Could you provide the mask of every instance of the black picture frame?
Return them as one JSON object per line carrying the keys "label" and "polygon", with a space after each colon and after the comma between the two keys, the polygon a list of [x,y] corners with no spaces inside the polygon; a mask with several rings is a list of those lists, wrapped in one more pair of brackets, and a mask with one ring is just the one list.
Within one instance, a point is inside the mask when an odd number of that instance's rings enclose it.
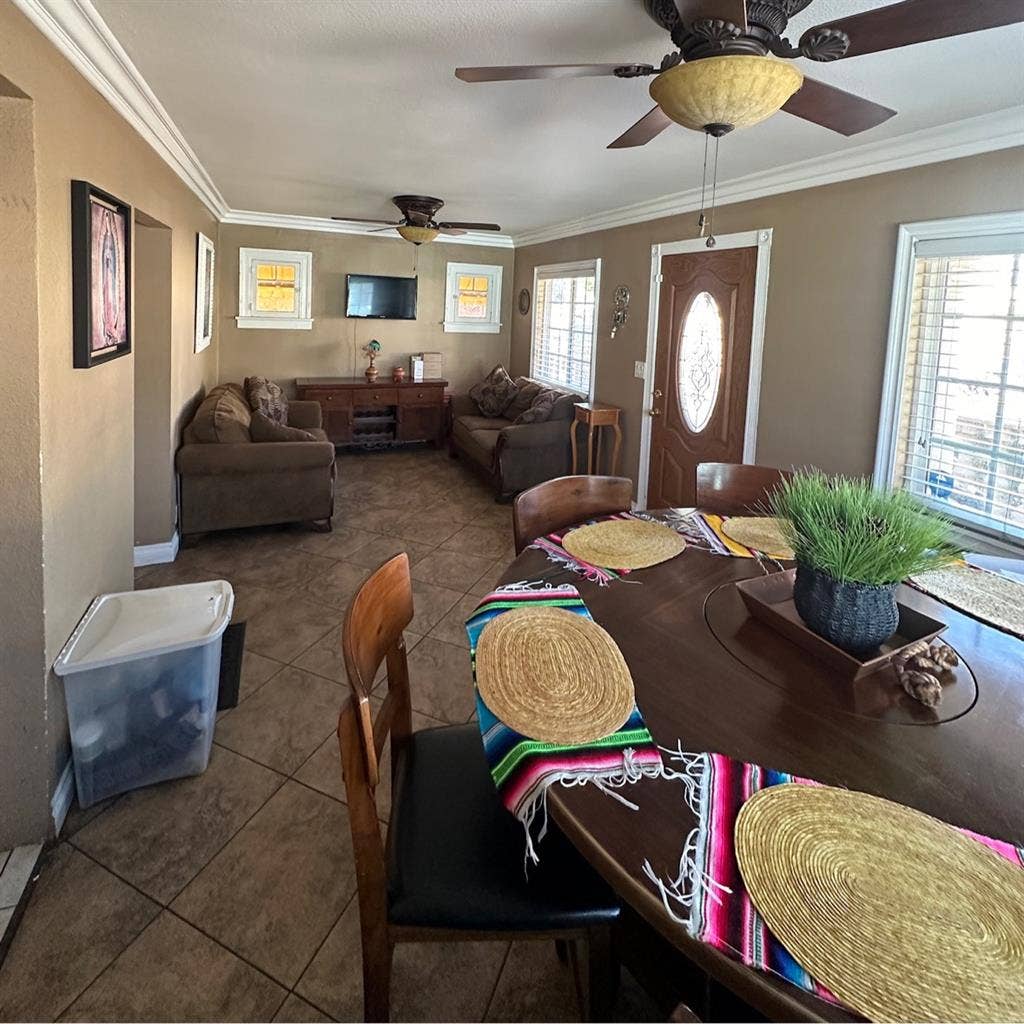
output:
{"label": "black picture frame", "polygon": [[[71,180],[71,231],[73,319],[73,367],[90,368],[128,354],[132,351],[132,247],[133,218],[131,206],[86,181]],[[94,238],[94,211],[106,211],[113,216],[105,217],[105,234],[98,244]],[[107,338],[97,338],[94,328],[98,327],[94,313],[98,304],[102,316],[109,316],[110,327],[102,326]],[[101,269],[100,280],[95,280],[93,256],[96,244],[100,245],[99,261]]]}

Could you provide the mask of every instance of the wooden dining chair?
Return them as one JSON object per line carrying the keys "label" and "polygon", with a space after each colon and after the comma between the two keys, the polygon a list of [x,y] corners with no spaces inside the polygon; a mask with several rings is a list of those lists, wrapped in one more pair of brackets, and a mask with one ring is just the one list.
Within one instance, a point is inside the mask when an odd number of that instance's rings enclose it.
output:
{"label": "wooden dining chair", "polygon": [[774,468],[747,464],[717,463],[700,463],[696,470],[696,504],[698,508],[715,514],[736,515],[765,511],[769,495],[781,482],[792,478],[793,472]]}
{"label": "wooden dining chair", "polygon": [[[481,737],[476,724],[412,731],[409,675],[403,633],[414,615],[408,556],[402,552],[379,567],[362,585],[349,606],[343,626],[342,649],[352,695],[341,710],[338,732],[356,869],[362,950],[365,1021],[387,1021],[390,1007],[390,978],[394,945],[400,942],[509,939],[544,939],[587,943],[589,977],[583,982],[576,955],[572,955],[581,1007],[588,1020],[606,1018],[619,968],[611,950],[611,927],[619,915],[619,905],[610,890],[557,829],[552,828],[538,848],[540,863],[524,871],[524,835],[522,827],[500,802],[484,756]],[[392,803],[386,840],[378,816],[376,800],[383,746],[391,738]],[[374,720],[368,696],[381,662],[387,662],[387,692]]]}
{"label": "wooden dining chair", "polygon": [[541,483],[519,494],[513,503],[513,527],[516,554],[520,553],[538,537],[592,517],[631,510],[632,481],[627,478],[590,475],[558,477]]}

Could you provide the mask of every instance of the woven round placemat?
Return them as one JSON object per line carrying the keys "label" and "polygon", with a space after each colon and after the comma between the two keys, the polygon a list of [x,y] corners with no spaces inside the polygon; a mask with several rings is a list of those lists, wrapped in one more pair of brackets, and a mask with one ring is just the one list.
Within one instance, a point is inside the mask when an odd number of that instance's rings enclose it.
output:
{"label": "woven round placemat", "polygon": [[1024,583],[1014,578],[962,563],[957,563],[911,577],[912,582],[918,587],[939,600],[962,610],[974,617],[1024,638]]}
{"label": "woven round placemat", "polygon": [[626,722],[635,705],[634,685],[620,650],[606,631],[588,618],[555,607],[514,609],[497,616],[482,631],[475,653],[478,691],[490,710],[509,727],[531,739],[558,744],[586,743],[614,733]]}
{"label": "woven round placemat", "polygon": [[737,859],[747,891],[768,926],[799,963],[853,1009],[875,1021],[972,1020],[1024,1020],[1024,871],[946,824],[907,807],[862,793],[803,784],[784,784],[759,791],[742,806],[735,829]]}
{"label": "woven round placemat", "polygon": [[723,533],[731,539],[761,553],[777,559],[790,560],[794,559],[794,553],[785,536],[782,525],[782,520],[772,517],[731,517],[724,520],[721,527]]}
{"label": "woven round placemat", "polygon": [[664,562],[682,552],[686,546],[685,540],[668,525],[635,519],[604,521],[575,529],[563,536],[562,545],[569,554],[594,566],[615,569],[640,569]]}

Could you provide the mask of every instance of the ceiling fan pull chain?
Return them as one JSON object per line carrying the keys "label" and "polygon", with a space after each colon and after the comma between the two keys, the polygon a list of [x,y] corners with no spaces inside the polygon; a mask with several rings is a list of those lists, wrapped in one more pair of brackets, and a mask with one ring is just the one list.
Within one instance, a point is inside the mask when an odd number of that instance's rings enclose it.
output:
{"label": "ceiling fan pull chain", "polygon": [[716,135],[714,143],[714,151],[712,181],[712,191],[710,215],[709,232],[707,240],[705,244],[707,248],[714,248],[716,244],[714,233],[714,220],[716,204],[717,190],[717,174],[720,137]]}
{"label": "ceiling fan pull chain", "polygon": [[704,158],[702,176],[702,184],[700,210],[698,221],[699,237],[704,238],[706,226],[705,205],[707,176],[708,134],[705,135]]}

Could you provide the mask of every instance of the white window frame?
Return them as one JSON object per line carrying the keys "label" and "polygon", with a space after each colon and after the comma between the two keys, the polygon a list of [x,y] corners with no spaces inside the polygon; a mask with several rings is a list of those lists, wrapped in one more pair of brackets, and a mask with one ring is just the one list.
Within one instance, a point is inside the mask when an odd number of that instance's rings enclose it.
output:
{"label": "white window frame", "polygon": [[[236,322],[239,328],[250,329],[306,330],[312,329],[311,303],[312,281],[312,252],[239,247],[239,310]],[[295,289],[296,297],[296,313],[255,311],[256,283],[256,267],[257,263],[273,263],[279,265],[293,265],[296,269]]]}
{"label": "white window frame", "polygon": [[[899,404],[905,382],[905,366],[910,324],[912,287],[917,246],[921,241],[993,238],[1024,233],[1024,211],[1009,211],[1004,213],[982,214],[956,218],[903,224],[899,225],[886,356],[873,477],[875,487],[892,488],[898,442]],[[926,503],[941,511],[955,521],[967,540],[979,538],[988,544],[1017,552],[1020,548],[1004,535],[987,530],[983,522],[966,510],[952,510],[943,502],[932,502],[927,496],[919,496]]]}
{"label": "white window frame", "polygon": [[562,382],[550,380],[536,374],[534,370],[534,358],[536,342],[536,307],[538,292],[538,283],[541,277],[551,279],[563,276],[575,276],[592,269],[595,277],[595,300],[593,334],[590,365],[588,401],[593,401],[595,396],[597,354],[599,335],[599,324],[601,273],[602,258],[598,258],[548,265],[535,266],[533,273],[533,298],[534,308],[531,312],[530,374],[533,378],[556,387],[564,388],[568,386]]}
{"label": "white window frame", "polygon": [[[502,265],[485,265],[449,262],[447,266],[445,301],[445,316],[443,327],[444,333],[499,333],[501,329],[502,275]],[[486,319],[457,317],[458,277],[468,275],[486,277],[488,281],[488,303]]]}

